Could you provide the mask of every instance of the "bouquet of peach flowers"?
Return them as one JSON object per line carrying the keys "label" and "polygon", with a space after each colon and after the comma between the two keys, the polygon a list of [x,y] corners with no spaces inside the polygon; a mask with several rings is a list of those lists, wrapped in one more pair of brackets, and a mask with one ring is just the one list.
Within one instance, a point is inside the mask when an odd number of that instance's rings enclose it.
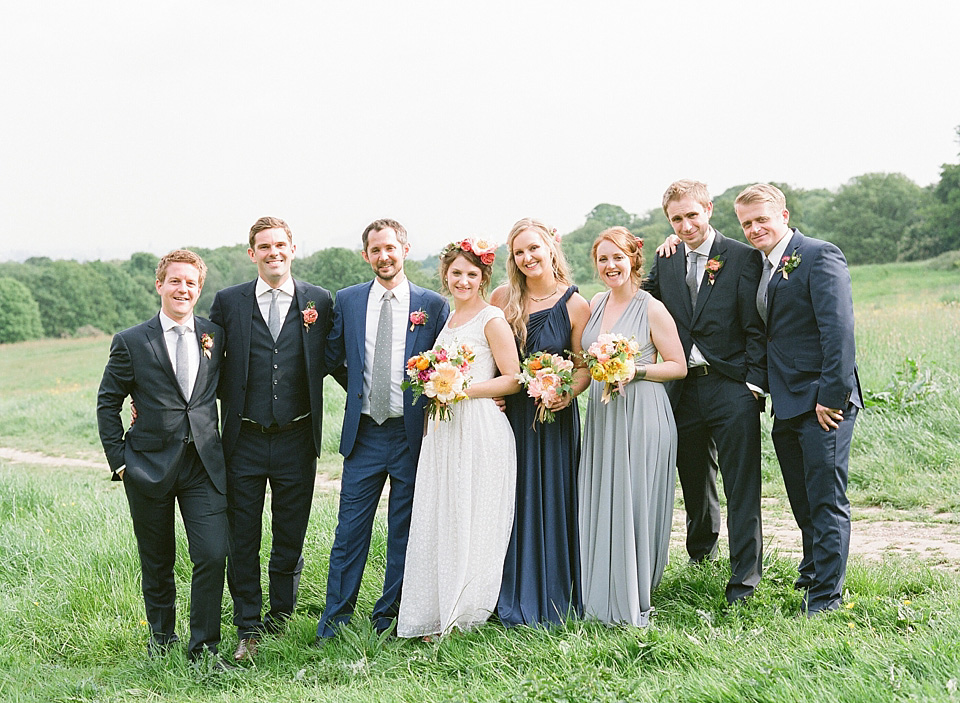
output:
{"label": "bouquet of peach flowers", "polygon": [[439,344],[432,349],[410,358],[406,365],[407,380],[402,383],[402,390],[412,388],[415,404],[423,394],[429,399],[427,408],[430,419],[449,420],[452,416],[452,405],[467,397],[465,391],[469,384],[470,379],[468,375],[470,365],[474,360],[474,353],[468,345],[460,345],[456,348],[448,349]]}
{"label": "bouquet of peach flowers", "polygon": [[526,388],[528,396],[535,399],[537,408],[535,420],[547,424],[555,422],[555,413],[548,408],[545,403],[554,400],[563,394],[572,392],[573,373],[574,363],[560,355],[546,352],[536,352],[521,363],[521,372],[514,377]]}
{"label": "bouquet of peach flowers", "polygon": [[639,352],[639,345],[634,336],[628,338],[620,334],[605,333],[601,335],[582,355],[590,372],[592,379],[606,384],[601,400],[605,404],[618,395],[623,393],[624,383],[630,380],[635,372],[635,360]]}

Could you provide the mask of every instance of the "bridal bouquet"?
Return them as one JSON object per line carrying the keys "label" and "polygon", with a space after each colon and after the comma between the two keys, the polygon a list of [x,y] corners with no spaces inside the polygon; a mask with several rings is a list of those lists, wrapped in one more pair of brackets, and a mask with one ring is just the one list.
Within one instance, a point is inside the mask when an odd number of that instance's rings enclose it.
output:
{"label": "bridal bouquet", "polygon": [[430,419],[449,420],[452,416],[451,408],[453,404],[467,397],[464,391],[468,387],[470,379],[467,374],[475,356],[472,350],[467,344],[448,349],[438,344],[432,349],[410,358],[406,365],[407,380],[402,383],[402,390],[413,389],[415,404],[423,394],[428,398],[428,412]]}
{"label": "bridal bouquet", "polygon": [[606,383],[601,400],[604,404],[609,403],[610,399],[623,392],[625,382],[632,378],[631,369],[639,352],[639,345],[634,337],[627,338],[620,334],[604,333],[583,353],[583,357],[594,380]]}
{"label": "bridal bouquet", "polygon": [[514,377],[526,388],[528,396],[535,399],[537,408],[535,420],[544,423],[554,423],[556,414],[546,407],[546,402],[554,400],[563,394],[572,392],[573,371],[574,363],[560,355],[546,352],[537,352],[521,362],[521,372]]}

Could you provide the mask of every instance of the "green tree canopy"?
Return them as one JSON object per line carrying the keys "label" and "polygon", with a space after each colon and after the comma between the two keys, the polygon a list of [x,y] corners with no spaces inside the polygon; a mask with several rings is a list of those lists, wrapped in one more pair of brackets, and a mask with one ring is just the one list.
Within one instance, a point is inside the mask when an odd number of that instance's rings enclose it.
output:
{"label": "green tree canopy", "polygon": [[920,225],[920,210],[926,198],[924,191],[905,175],[898,173],[870,173],[853,178],[841,188],[823,212],[823,223],[830,236],[831,241],[843,251],[849,263],[856,264],[893,262],[900,258],[902,237]]}
{"label": "green tree canopy", "polygon": [[39,338],[43,336],[43,331],[38,304],[27,287],[18,280],[3,276],[0,280],[0,343],[10,343]]}

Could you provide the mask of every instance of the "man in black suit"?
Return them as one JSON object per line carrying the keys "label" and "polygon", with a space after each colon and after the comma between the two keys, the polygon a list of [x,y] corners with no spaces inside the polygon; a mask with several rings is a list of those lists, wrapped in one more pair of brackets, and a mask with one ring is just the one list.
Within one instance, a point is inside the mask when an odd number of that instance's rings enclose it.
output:
{"label": "man in black suit", "polygon": [[682,245],[673,257],[658,256],[643,287],[664,303],[676,323],[689,368],[686,378],[667,385],[678,428],[678,470],[687,518],[687,551],[693,563],[717,557],[721,509],[715,480],[719,462],[727,504],[731,575],[725,591],[728,603],[750,596],[761,578],[762,563],[760,413],[766,381],[766,343],[763,326],[754,301],[761,273],[759,253],[740,242],[726,238],[708,224],[714,206],[704,183],[684,179],[670,185],[663,196],[663,209]]}
{"label": "man in black suit", "polygon": [[763,254],[764,271],[755,302],[766,322],[768,375],[774,420],[772,436],[791,507],[802,533],[803,555],[795,588],[806,591],[802,609],[809,616],[837,609],[840,605],[850,540],[850,506],[846,494],[850,448],[856,416],[862,403],[855,358],[854,321],[851,280],[843,253],[831,243],[807,237],[789,226],[789,213],[783,193],[773,185],[759,184],[744,189],[733,204],[747,240]]}
{"label": "man in black suit", "polygon": [[[258,268],[258,279],[218,291],[211,308],[211,319],[224,328],[226,357],[220,383],[231,539],[228,579],[234,605],[234,623],[238,629],[239,644],[233,658],[238,661],[254,658],[261,634],[281,632],[293,612],[303,565],[303,545],[313,498],[317,459],[321,451],[325,340],[331,324],[332,296],[326,289],[293,279],[290,270],[296,249],[289,226],[281,219],[263,216],[250,229],[248,255]],[[263,598],[260,577],[260,554],[262,517],[267,481],[271,488],[273,541],[269,565],[269,612],[262,618]]]}
{"label": "man in black suit", "polygon": [[[100,437],[114,480],[122,480],[129,505],[141,562],[143,592],[150,635],[148,650],[152,655],[161,653],[178,638],[175,633],[175,549],[174,502],[179,503],[193,565],[191,591],[189,657],[194,661],[206,650],[215,655],[220,641],[221,604],[228,536],[225,466],[218,427],[216,394],[223,351],[221,327],[192,314],[207,272],[202,259],[192,251],[178,250],[164,256],[157,267],[155,285],[161,299],[160,315],[115,335],[98,393],[97,417]],[[125,435],[120,414],[126,396],[130,396],[137,409],[137,421]],[[227,667],[217,658],[216,667]]]}

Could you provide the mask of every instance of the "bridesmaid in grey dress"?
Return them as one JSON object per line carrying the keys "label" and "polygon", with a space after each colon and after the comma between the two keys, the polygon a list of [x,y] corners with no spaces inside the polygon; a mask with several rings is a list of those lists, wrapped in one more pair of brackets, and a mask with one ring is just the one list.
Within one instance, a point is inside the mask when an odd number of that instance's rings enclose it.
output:
{"label": "bridesmaid in grey dress", "polygon": [[591,315],[581,342],[585,350],[604,332],[636,337],[641,349],[623,393],[602,404],[603,382],[591,381],[579,475],[579,512],[584,615],[607,623],[647,626],[652,609],[651,594],[661,579],[667,560],[673,513],[677,435],[671,407],[662,382],[685,377],[687,368],[675,324],[664,305],[639,288],[643,270],[642,243],[625,228],[616,226],[601,233],[593,244],[592,256],[607,291],[596,294],[591,303]]}

